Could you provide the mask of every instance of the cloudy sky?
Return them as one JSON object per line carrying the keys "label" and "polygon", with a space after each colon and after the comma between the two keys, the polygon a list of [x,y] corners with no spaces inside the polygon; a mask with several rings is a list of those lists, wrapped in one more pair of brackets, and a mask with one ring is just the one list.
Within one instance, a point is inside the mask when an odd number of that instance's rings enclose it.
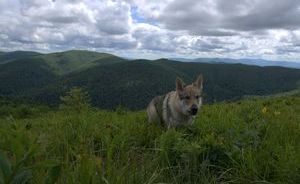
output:
{"label": "cloudy sky", "polygon": [[187,58],[204,57],[258,58],[277,60],[283,60],[300,61],[300,0],[294,0],[169,0],[45,0],[0,0],[0,50],[4,51],[19,50],[31,50],[43,52],[49,52],[73,49],[84,49],[112,53],[122,56],[136,58],[185,57]]}

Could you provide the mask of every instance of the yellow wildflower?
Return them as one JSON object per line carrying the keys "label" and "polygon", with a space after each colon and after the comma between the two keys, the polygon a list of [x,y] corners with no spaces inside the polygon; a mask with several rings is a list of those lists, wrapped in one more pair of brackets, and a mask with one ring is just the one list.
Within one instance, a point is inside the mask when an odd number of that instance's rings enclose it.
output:
{"label": "yellow wildflower", "polygon": [[267,107],[263,107],[262,109],[262,113],[265,114],[267,113]]}

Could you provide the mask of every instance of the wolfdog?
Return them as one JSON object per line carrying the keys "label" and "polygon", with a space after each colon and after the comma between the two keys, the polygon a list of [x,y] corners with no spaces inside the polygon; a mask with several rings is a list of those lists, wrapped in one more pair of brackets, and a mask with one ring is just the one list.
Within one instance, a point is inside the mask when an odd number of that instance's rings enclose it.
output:
{"label": "wolfdog", "polygon": [[203,75],[199,75],[195,82],[189,85],[185,85],[182,79],[177,77],[176,82],[176,91],[172,91],[162,96],[158,96],[154,97],[147,107],[148,121],[152,123],[159,123],[164,125],[168,128],[175,127],[192,124],[193,123],[197,113],[200,109],[202,104],[203,78]]}

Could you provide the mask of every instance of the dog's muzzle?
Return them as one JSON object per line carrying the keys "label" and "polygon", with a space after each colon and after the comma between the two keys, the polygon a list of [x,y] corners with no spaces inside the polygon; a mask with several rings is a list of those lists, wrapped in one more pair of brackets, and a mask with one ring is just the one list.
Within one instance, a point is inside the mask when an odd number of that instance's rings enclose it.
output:
{"label": "dog's muzzle", "polygon": [[192,115],[196,115],[198,111],[198,107],[196,105],[192,105],[191,109],[190,110],[190,114]]}

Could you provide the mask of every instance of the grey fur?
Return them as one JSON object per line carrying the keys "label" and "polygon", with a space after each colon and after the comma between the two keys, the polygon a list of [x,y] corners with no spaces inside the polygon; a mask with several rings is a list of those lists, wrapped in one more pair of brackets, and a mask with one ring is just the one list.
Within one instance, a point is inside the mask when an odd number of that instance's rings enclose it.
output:
{"label": "grey fur", "polygon": [[[199,110],[200,110],[202,103],[202,97],[198,97],[202,92],[202,80],[203,82],[202,76],[199,76],[193,84],[186,86],[181,79],[176,79],[176,91],[172,91],[168,93],[164,96],[158,96],[152,99],[147,108],[148,120],[152,123],[157,123],[162,124],[168,127],[168,128],[189,125],[193,123],[196,116],[189,113],[192,105],[196,105]],[[188,95],[190,98],[186,100],[180,98],[185,95]]]}

